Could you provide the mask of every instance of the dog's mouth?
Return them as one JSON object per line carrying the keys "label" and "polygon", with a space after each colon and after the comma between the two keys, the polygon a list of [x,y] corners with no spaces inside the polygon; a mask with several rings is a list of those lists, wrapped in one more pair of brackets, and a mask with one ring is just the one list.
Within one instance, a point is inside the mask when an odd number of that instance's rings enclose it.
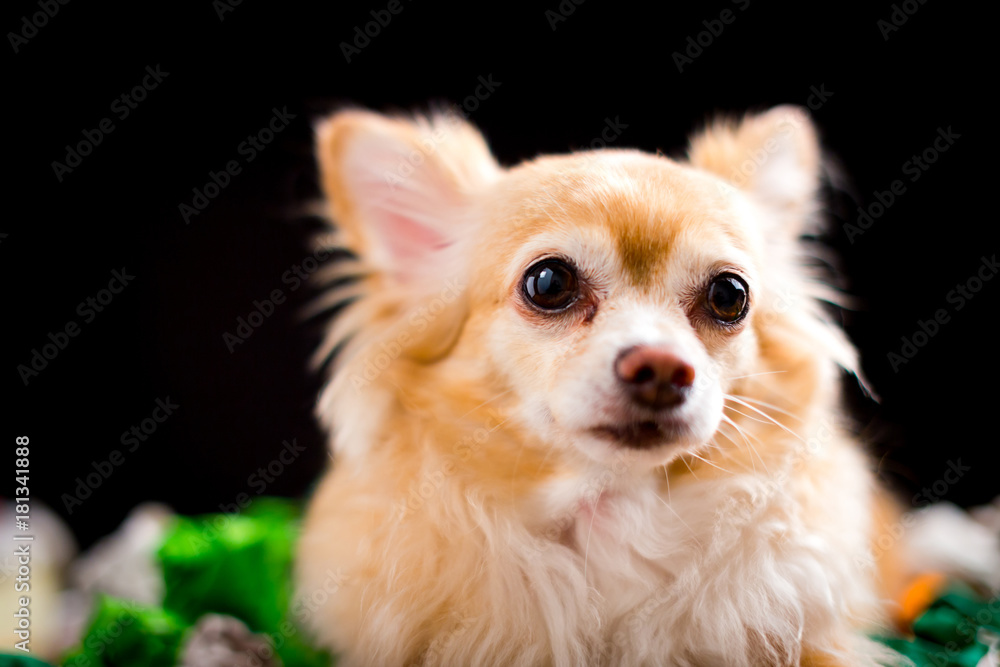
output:
{"label": "dog's mouth", "polygon": [[599,426],[591,429],[592,433],[598,437],[632,449],[647,449],[667,444],[677,439],[684,431],[682,422],[672,420],[664,421],[643,420],[628,422],[621,424]]}

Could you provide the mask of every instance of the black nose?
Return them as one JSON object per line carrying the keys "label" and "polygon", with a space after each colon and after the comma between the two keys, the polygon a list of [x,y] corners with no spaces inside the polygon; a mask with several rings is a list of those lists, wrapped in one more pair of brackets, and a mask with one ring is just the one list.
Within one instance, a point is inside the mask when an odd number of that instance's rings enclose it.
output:
{"label": "black nose", "polygon": [[674,406],[682,402],[695,377],[694,368],[670,350],[649,346],[634,346],[621,352],[615,361],[614,368],[616,376],[633,401],[643,406],[658,409]]}

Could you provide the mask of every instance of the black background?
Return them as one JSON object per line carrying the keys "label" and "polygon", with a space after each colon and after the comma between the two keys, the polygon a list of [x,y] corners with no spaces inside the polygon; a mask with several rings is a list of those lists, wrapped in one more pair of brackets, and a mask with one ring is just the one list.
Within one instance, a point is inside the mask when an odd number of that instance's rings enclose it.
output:
{"label": "black background", "polygon": [[[989,501],[999,490],[990,461],[995,450],[995,307],[1000,281],[990,282],[959,311],[945,296],[997,251],[996,218],[991,206],[993,133],[972,117],[993,77],[979,78],[984,62],[971,49],[988,43],[978,20],[955,3],[927,2],[885,39],[878,25],[895,11],[888,1],[845,7],[832,3],[775,4],[712,2],[656,14],[620,3],[588,0],[551,28],[557,0],[520,10],[497,3],[455,9],[417,0],[407,3],[348,63],[341,48],[388,2],[339,3],[337,8],[246,0],[220,18],[217,2],[160,5],[69,2],[15,52],[7,36],[7,202],[0,243],[4,291],[4,437],[31,436],[33,493],[65,516],[85,544],[112,530],[140,499],[162,499],[181,512],[215,511],[242,492],[256,495],[249,476],[277,457],[283,440],[295,438],[307,450],[265,489],[268,494],[302,496],[328,460],[311,411],[322,380],[306,368],[321,325],[298,317],[311,292],[282,283],[282,274],[311,254],[307,244],[318,223],[299,211],[316,192],[310,137],[313,120],[346,103],[389,111],[427,108],[428,103],[462,103],[486,76],[501,84],[470,113],[503,163],[589,146],[611,118],[627,125],[613,145],[679,153],[687,135],[714,111],[739,112],[785,103],[818,105],[815,89],[828,94],[813,114],[828,149],[842,164],[857,202],[841,197],[829,243],[840,253],[842,274],[862,307],[842,316],[883,403],[878,407],[849,392],[861,427],[886,477],[911,494],[941,478],[952,459],[972,468],[945,495],[963,505]],[[168,397],[181,407],[69,516],[61,497],[121,445],[120,434],[151,415],[157,398]],[[221,337],[275,288],[290,298],[231,354]],[[907,190],[852,244],[840,227],[898,178]],[[187,225],[177,208],[234,158],[244,170]],[[72,319],[82,330],[26,387],[16,369]],[[952,319],[896,373],[886,357],[941,307]],[[108,116],[116,128],[60,183],[51,166]],[[236,148],[284,106],[296,118],[249,164]],[[76,313],[77,304],[101,290],[122,266],[136,279],[88,324]],[[123,121],[112,110],[112,101],[141,82],[149,65],[170,73]],[[931,145],[941,127],[961,135],[915,183],[902,164]],[[736,16],[680,73],[672,57],[729,7]],[[4,31],[22,32],[23,18],[41,11],[33,1],[7,5]]]}

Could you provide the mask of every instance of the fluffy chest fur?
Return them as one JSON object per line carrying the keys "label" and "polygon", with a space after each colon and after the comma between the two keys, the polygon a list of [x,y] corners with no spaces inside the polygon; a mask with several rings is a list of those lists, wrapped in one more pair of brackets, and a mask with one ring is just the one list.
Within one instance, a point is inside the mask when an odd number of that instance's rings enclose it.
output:
{"label": "fluffy chest fur", "polygon": [[[770,474],[724,472],[698,461],[682,462],[653,476],[634,476],[625,466],[550,479],[529,497],[516,497],[511,505],[435,458],[415,479],[370,481],[370,474],[346,464],[320,488],[302,548],[325,557],[304,562],[304,575],[316,581],[336,570],[340,589],[309,621],[357,650],[345,656],[347,664],[680,665],[808,665],[810,655],[862,665],[880,650],[853,630],[860,622],[876,620],[877,602],[864,562],[869,564],[866,509],[872,498],[862,458],[836,439],[783,461],[770,460]],[[840,493],[844,502],[824,511],[824,493]],[[378,489],[393,488],[391,507]],[[466,463],[484,453],[472,447]],[[350,513],[333,511],[347,503]],[[667,475],[676,475],[667,490]]]}
{"label": "fluffy chest fur", "polygon": [[[672,656],[675,664],[798,664],[811,648],[803,645],[804,628],[875,608],[875,600],[865,582],[846,578],[866,555],[868,546],[855,526],[868,520],[864,512],[870,491],[857,483],[848,492],[856,494],[840,524],[813,525],[813,517],[803,516],[803,501],[780,469],[772,476],[728,475],[722,482],[707,465],[696,466],[667,487],[667,470],[660,479],[603,471],[586,480],[553,484],[543,492],[540,513],[546,517],[541,540],[527,529],[522,540],[510,540],[509,567],[530,573],[519,590],[508,591],[511,597],[525,596],[538,615],[535,622],[549,626],[551,636],[564,637],[567,645],[552,649],[574,665],[585,655],[587,664],[663,664],[663,656]],[[859,638],[856,646],[844,647],[845,655],[864,650],[865,641]],[[839,474],[865,474],[861,468]],[[861,461],[842,461],[848,469]]]}

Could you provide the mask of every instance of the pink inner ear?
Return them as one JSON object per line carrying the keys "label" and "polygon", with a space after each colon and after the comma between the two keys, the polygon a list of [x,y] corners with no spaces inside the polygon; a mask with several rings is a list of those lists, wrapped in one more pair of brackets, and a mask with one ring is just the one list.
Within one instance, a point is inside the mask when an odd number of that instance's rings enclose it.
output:
{"label": "pink inner ear", "polygon": [[398,263],[396,269],[403,274],[412,273],[419,265],[429,261],[429,256],[435,251],[446,247],[450,244],[446,237],[406,216],[394,213],[384,212],[379,217],[379,236],[383,239],[391,257]]}
{"label": "pink inner ear", "polygon": [[[422,164],[414,166],[408,162],[410,145],[390,137],[363,137],[352,145],[345,157],[344,173],[349,178],[348,187],[356,204],[358,223],[367,228],[363,234],[372,242],[373,259],[400,281],[415,281],[428,272],[440,271],[444,253],[440,252],[452,244],[462,200],[458,187],[446,173],[443,165],[433,156],[426,157]],[[412,167],[404,176],[400,164]]]}

